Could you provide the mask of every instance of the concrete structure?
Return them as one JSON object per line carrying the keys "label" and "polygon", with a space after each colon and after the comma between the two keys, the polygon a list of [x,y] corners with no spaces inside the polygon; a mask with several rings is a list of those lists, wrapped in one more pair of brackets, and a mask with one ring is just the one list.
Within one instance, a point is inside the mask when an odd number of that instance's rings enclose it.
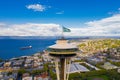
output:
{"label": "concrete structure", "polygon": [[[71,57],[77,56],[76,55],[77,50],[78,52],[78,48],[76,47],[77,46],[69,43],[68,44],[68,40],[62,39],[58,39],[60,40],[57,40],[55,45],[49,46],[47,50],[49,54],[49,55],[53,57],[55,61],[56,70],[57,76],[57,80],[68,80],[69,75],[70,74],[66,72],[69,71],[71,62],[70,63]],[[60,60],[60,68],[58,64],[58,63]]]}

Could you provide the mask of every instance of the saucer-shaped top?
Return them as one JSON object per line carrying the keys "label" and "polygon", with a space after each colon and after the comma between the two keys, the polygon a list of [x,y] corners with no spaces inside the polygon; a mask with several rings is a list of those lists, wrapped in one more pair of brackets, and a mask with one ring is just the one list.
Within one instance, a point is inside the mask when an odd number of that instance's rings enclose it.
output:
{"label": "saucer-shaped top", "polygon": [[67,40],[57,40],[55,45],[50,46],[47,48],[54,49],[72,49],[77,48],[77,46],[67,42],[69,41]]}

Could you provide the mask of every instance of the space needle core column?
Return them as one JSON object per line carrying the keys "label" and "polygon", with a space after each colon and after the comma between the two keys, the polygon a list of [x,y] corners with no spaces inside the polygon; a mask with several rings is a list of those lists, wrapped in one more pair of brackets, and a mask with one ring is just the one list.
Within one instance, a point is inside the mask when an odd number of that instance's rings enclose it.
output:
{"label": "space needle core column", "polygon": [[[68,64],[67,66],[68,62],[68,60],[69,62],[71,58],[77,55],[76,54],[76,53],[78,50],[77,46],[74,45],[70,43],[67,42],[69,41],[63,38],[58,40],[57,40],[55,45],[49,46],[47,50],[48,50],[49,55],[53,57],[54,58],[56,65],[55,63],[57,78],[57,80],[68,80],[68,78],[67,74],[69,74],[69,70],[67,68]],[[60,67],[58,66],[59,64],[58,63],[58,59],[60,62]]]}

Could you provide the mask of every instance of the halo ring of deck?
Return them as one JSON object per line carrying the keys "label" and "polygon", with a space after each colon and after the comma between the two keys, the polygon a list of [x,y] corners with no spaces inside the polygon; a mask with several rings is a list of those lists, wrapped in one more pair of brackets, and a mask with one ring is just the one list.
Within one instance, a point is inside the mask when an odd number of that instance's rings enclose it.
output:
{"label": "halo ring of deck", "polygon": [[76,55],[76,53],[78,50],[77,46],[74,45],[67,42],[69,41],[66,40],[58,40],[55,45],[49,46],[47,50],[49,53],[49,55],[56,57],[61,57],[62,56],[67,57],[71,57]]}

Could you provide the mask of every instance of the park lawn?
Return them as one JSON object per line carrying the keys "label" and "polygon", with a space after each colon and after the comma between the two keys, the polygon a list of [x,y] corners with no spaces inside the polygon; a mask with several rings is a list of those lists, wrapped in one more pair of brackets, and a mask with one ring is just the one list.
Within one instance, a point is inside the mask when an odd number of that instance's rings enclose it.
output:
{"label": "park lawn", "polygon": [[99,75],[101,76],[96,76],[88,77],[88,80],[93,80],[95,78],[100,78],[104,80],[109,80],[109,78],[108,77],[104,75]]}

